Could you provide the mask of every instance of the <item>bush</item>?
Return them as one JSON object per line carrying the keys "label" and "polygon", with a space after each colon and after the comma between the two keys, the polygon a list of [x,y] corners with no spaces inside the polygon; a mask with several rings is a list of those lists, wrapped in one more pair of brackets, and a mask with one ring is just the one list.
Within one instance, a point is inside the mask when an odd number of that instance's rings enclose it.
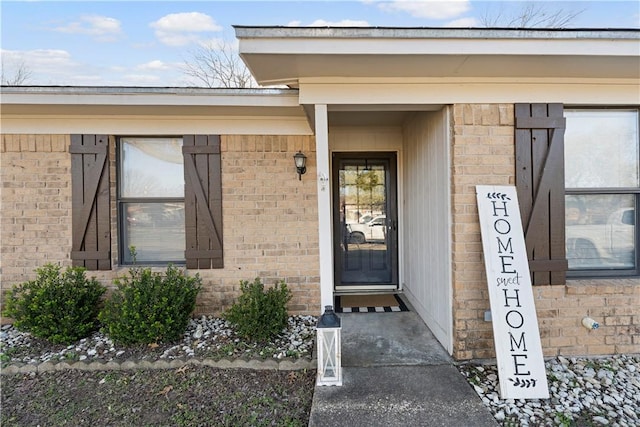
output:
{"label": "bush", "polygon": [[195,307],[196,298],[202,283],[200,276],[188,277],[182,271],[170,265],[164,274],[152,271],[148,268],[131,268],[128,276],[114,280],[117,288],[106,302],[99,316],[104,332],[117,342],[124,344],[172,342],[180,339],[187,327],[191,314]]}
{"label": "bush", "polygon": [[54,343],[61,343],[68,344],[87,336],[97,328],[97,317],[100,310],[101,298],[107,289],[94,278],[87,279],[85,275],[85,269],[80,267],[68,267],[61,275],[61,267],[53,264],[47,264],[36,270],[37,275],[35,280],[26,282],[13,288],[8,294],[5,301],[6,306],[3,315],[14,319],[14,325],[17,329],[29,332],[36,337],[44,338]]}
{"label": "bush", "polygon": [[262,341],[268,340],[274,337],[286,328],[288,319],[287,304],[293,296],[284,281],[279,282],[265,292],[263,283],[257,277],[253,283],[246,281],[241,281],[241,294],[229,310],[224,313],[224,317],[235,326],[239,335],[253,340]]}

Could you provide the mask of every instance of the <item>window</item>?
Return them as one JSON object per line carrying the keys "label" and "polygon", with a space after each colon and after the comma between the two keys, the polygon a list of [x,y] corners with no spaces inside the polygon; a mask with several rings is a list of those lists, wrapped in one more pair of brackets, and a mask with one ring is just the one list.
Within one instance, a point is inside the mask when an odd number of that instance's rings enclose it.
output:
{"label": "window", "polygon": [[224,269],[222,197],[222,170],[221,137],[217,135],[204,135],[186,134],[181,137],[159,138],[124,137],[117,139],[111,135],[72,134],[70,147],[72,195],[72,246],[70,256],[74,266],[82,266],[89,270],[111,270],[111,208],[109,147],[117,145],[117,182],[118,244],[121,264],[131,264],[133,260],[128,248],[135,245],[137,253],[136,261],[149,264],[184,263],[188,269]]}
{"label": "window", "polygon": [[136,248],[136,263],[185,263],[185,225],[184,166],[182,150],[183,138],[156,138],[122,137],[119,141],[119,169],[118,194],[121,264],[130,264],[134,261],[129,250],[132,245]]}
{"label": "window", "polygon": [[565,110],[566,123],[565,144],[565,212],[566,254],[570,271],[573,276],[634,275],[639,273],[638,257],[639,235],[637,227],[640,202],[640,145],[638,110],[622,109],[594,110]]}

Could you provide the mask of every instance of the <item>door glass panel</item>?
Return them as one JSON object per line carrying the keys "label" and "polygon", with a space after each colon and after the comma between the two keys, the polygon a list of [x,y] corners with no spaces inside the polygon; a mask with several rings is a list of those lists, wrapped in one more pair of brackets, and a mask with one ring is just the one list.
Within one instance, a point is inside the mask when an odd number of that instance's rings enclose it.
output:
{"label": "door glass panel", "polygon": [[338,214],[340,230],[336,253],[339,257],[337,264],[337,285],[393,284],[395,273],[392,259],[395,250],[396,233],[394,215],[389,215],[389,179],[390,175],[388,159],[340,159],[338,174],[339,210]]}

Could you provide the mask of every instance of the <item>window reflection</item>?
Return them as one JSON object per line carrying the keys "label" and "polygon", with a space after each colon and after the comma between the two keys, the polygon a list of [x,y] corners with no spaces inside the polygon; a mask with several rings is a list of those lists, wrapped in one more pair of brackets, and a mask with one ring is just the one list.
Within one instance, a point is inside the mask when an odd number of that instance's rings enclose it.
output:
{"label": "window reflection", "polygon": [[[136,246],[137,262],[174,261],[184,260],[185,241],[184,230],[184,203],[126,203],[122,205],[127,219],[123,223],[123,231],[125,247]],[[126,249],[123,257],[126,262],[133,262],[128,250]]]}
{"label": "window reflection", "polygon": [[637,110],[612,110],[565,110],[567,126],[565,136],[565,185],[566,189],[565,208],[565,226],[567,259],[571,270],[600,271],[637,269],[637,232],[635,227],[637,215],[636,208],[640,194],[640,148]]}
{"label": "window reflection", "polygon": [[122,138],[121,165],[122,197],[184,197],[184,180],[182,146],[182,139],[174,138]]}
{"label": "window reflection", "polygon": [[120,178],[119,182],[120,222],[121,235],[120,240],[121,261],[126,264],[134,262],[129,250],[132,245],[136,248],[136,262],[149,263],[184,262],[185,241],[184,182],[182,147],[182,138],[120,138]]}
{"label": "window reflection", "polygon": [[635,246],[634,242],[635,230],[634,217],[635,219],[634,196],[630,195],[593,195],[577,196],[566,196],[566,229],[567,257],[570,269],[594,269],[633,268],[635,264]]}

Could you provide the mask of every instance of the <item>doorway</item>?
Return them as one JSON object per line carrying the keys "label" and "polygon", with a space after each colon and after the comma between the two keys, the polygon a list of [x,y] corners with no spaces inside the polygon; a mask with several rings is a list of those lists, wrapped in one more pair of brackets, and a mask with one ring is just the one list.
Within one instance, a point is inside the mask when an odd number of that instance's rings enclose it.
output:
{"label": "doorway", "polygon": [[336,291],[357,291],[396,290],[398,286],[398,224],[397,201],[397,165],[396,152],[372,152],[370,153],[333,153],[333,202],[334,280]]}

